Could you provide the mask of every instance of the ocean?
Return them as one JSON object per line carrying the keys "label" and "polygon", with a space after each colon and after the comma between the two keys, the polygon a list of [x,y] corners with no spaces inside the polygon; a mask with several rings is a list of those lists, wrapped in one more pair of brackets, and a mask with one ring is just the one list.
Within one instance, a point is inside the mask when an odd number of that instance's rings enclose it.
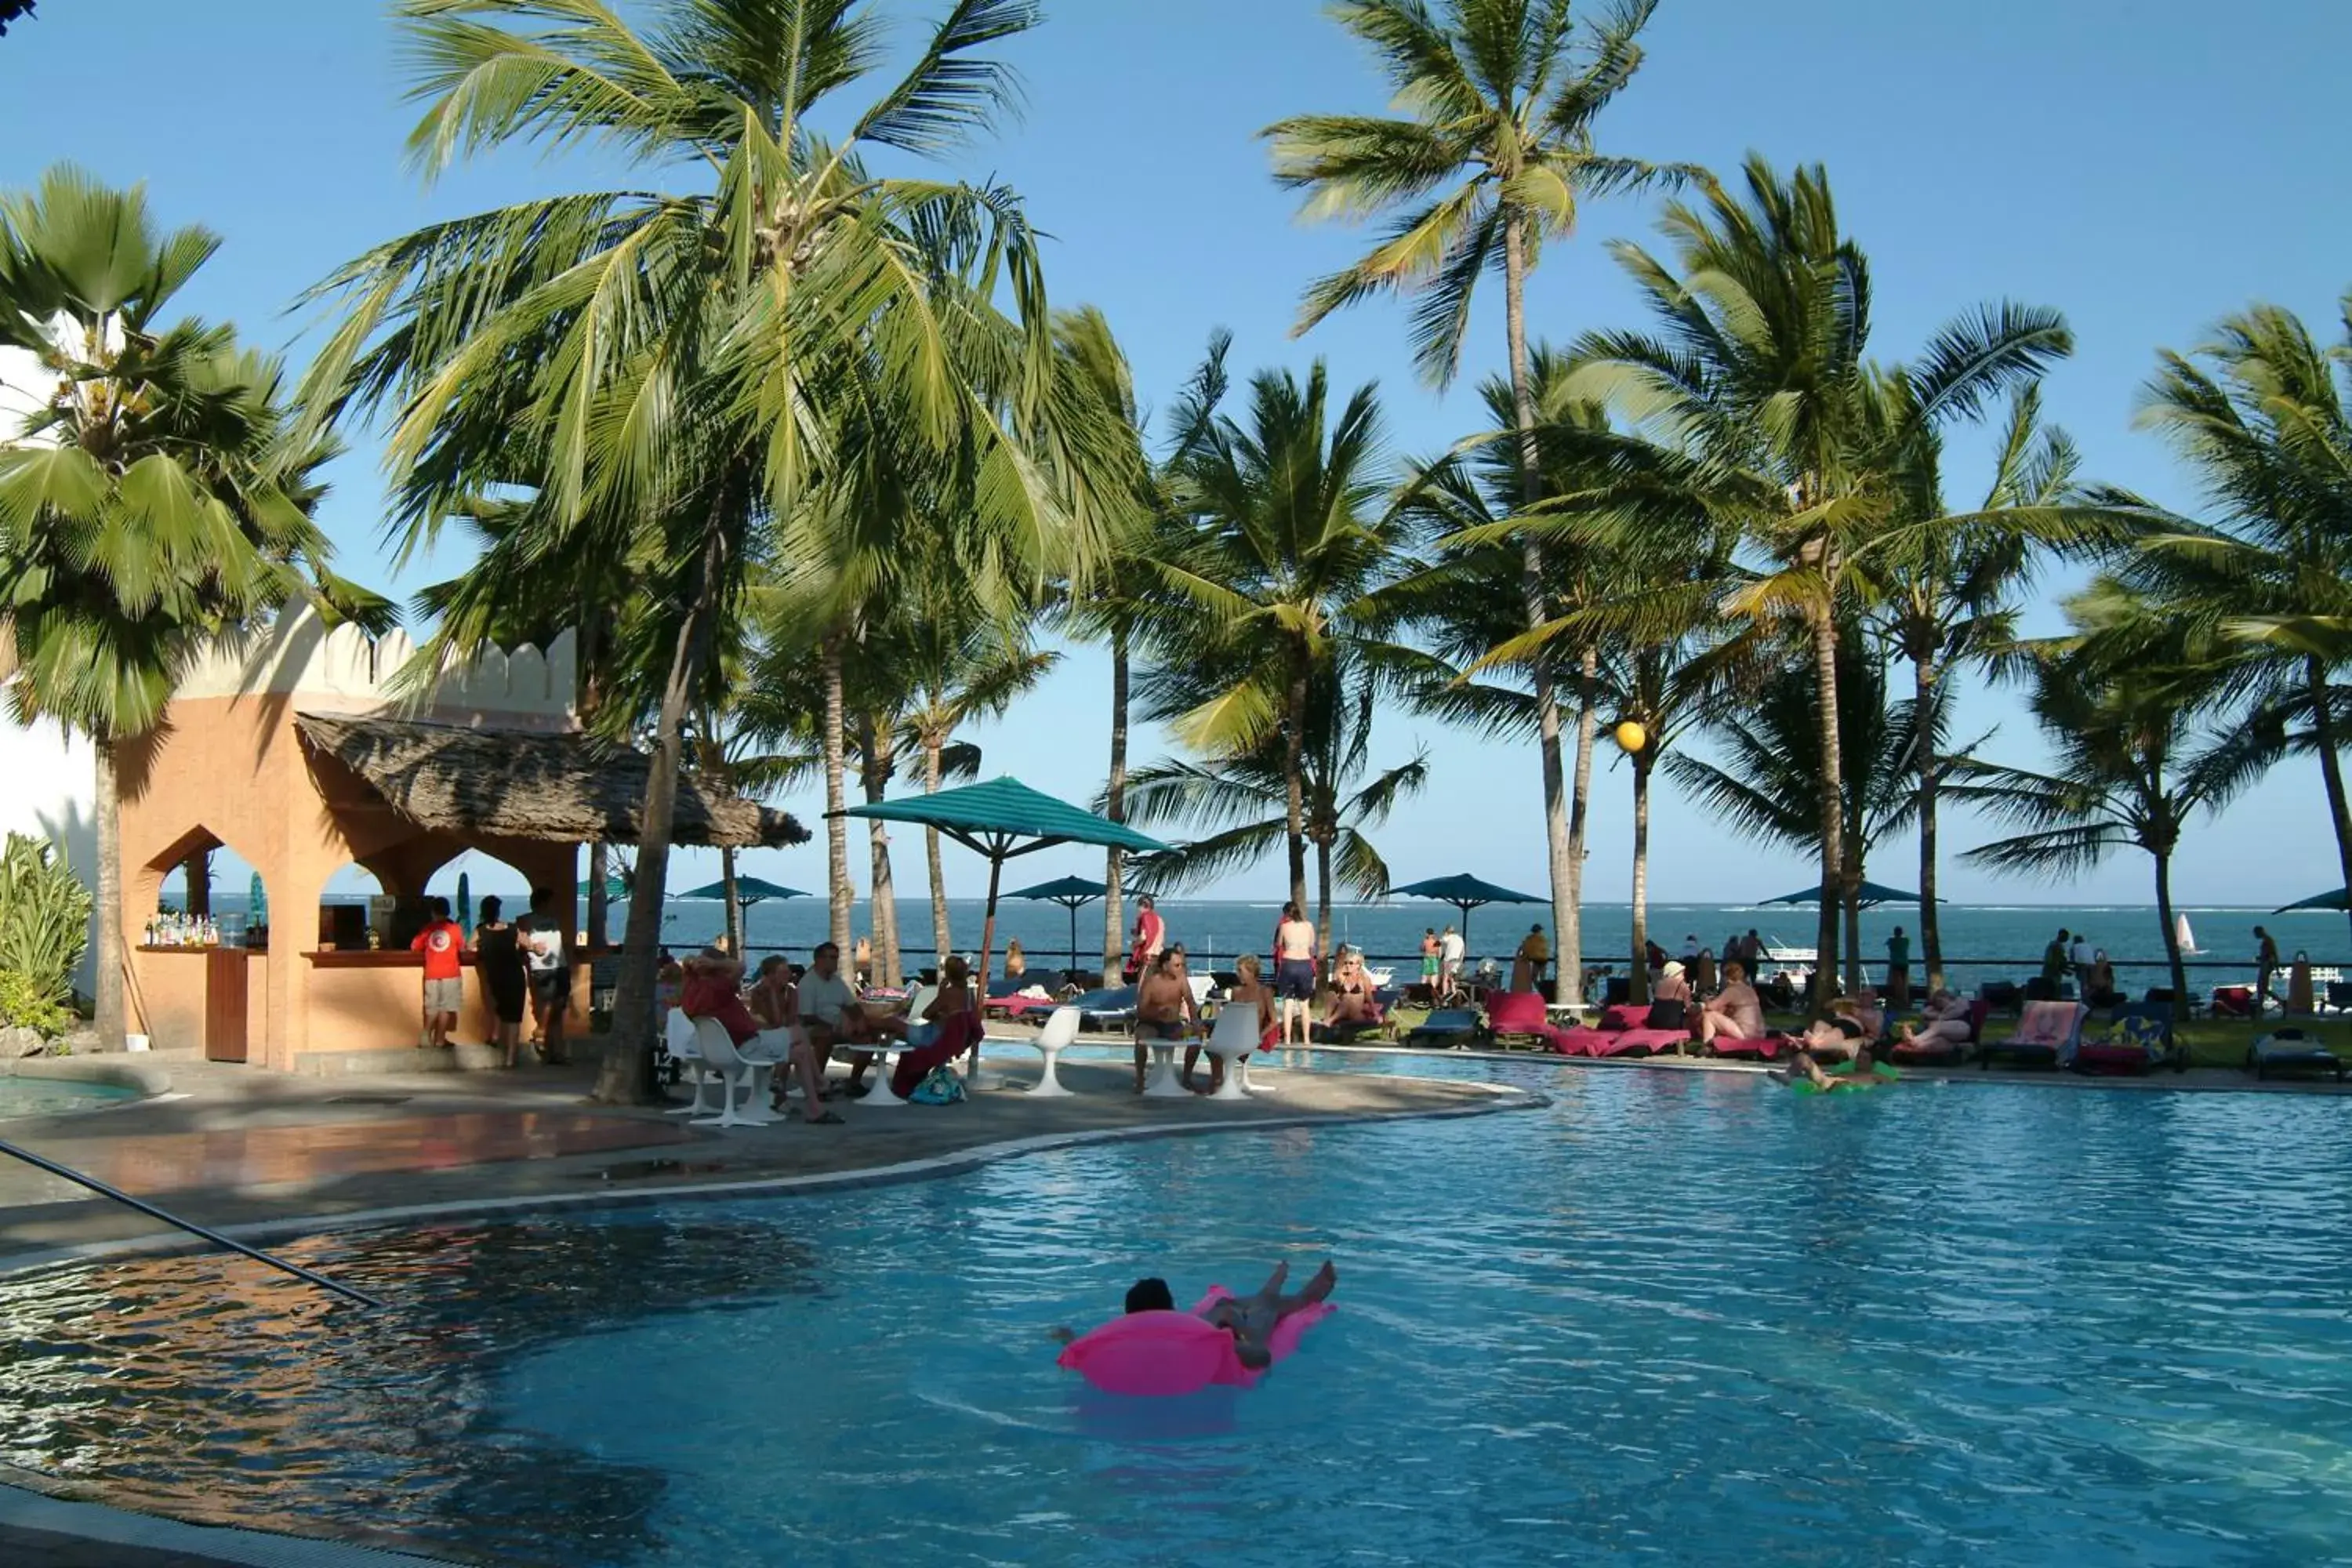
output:
{"label": "ocean", "polygon": [[[1965,988],[1988,979],[2021,979],[2038,970],[2041,952],[2061,926],[2082,932],[2110,954],[2121,983],[2135,990],[2163,984],[2164,938],[2153,906],[1945,906],[1939,910],[1948,967]],[[2191,970],[2196,988],[2252,978],[2256,923],[2267,925],[2288,960],[2304,949],[2315,965],[2352,968],[2352,931],[2340,912],[2273,916],[2264,909],[2195,907],[2186,910],[2201,952],[2191,962],[2220,966]],[[1666,904],[1650,908],[1651,938],[1678,954],[1687,935],[1720,954],[1727,938],[1754,927],[1774,946],[1811,948],[1816,917],[1811,908]],[[1239,952],[1268,954],[1278,903],[1161,900],[1171,940],[1186,944],[1199,968],[1224,969]],[[1402,900],[1386,904],[1334,906],[1332,935],[1406,969],[1416,963],[1423,930],[1461,921],[1453,906]],[[826,934],[828,910],[821,898],[756,904],[746,911],[747,946],[802,956]],[[1057,906],[1007,900],[999,905],[996,948],[1017,937],[1034,967],[1063,965],[1071,944],[1069,915]],[[1534,921],[1550,925],[1549,906],[1494,906],[1473,910],[1467,929],[1471,959],[1490,956],[1505,963]],[[1630,948],[1630,907],[1595,902],[1583,910],[1587,962],[1623,963]],[[1910,933],[1914,985],[1923,974],[1916,908],[1888,906],[1861,914],[1863,953],[1874,972],[1884,968],[1888,937],[1898,925]],[[665,911],[664,939],[674,950],[700,945],[724,929],[717,902],[672,900]],[[897,900],[902,946],[918,966],[928,962],[932,938],[929,899],[918,896]],[[957,949],[977,954],[984,909],[978,900],[950,900],[950,936]],[[1100,963],[1103,910],[1097,902],[1077,911],[1076,943],[1081,965]],[[870,907],[862,900],[853,909],[853,931],[871,933]],[[626,909],[615,904],[611,929],[619,937]]]}

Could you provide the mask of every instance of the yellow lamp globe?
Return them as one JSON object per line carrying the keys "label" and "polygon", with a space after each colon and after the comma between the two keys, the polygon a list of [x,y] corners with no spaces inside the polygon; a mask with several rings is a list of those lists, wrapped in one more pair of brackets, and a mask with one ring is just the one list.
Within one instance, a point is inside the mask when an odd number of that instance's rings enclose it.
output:
{"label": "yellow lamp globe", "polygon": [[1628,721],[1617,724],[1612,734],[1617,743],[1626,753],[1639,753],[1646,743],[1647,738],[1644,727],[1637,721]]}

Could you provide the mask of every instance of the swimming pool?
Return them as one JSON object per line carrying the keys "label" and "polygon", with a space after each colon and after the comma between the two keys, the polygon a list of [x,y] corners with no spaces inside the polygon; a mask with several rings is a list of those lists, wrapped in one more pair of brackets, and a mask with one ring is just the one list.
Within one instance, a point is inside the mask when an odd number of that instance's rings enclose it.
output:
{"label": "swimming pool", "polygon": [[139,1098],[142,1091],[132,1088],[100,1082],[16,1076],[0,1076],[0,1120],[54,1115],[65,1112],[90,1110]]}
{"label": "swimming pool", "polygon": [[[797,1199],[710,1203],[323,1238],[288,1250],[404,1303],[371,1317],[215,1258],[126,1264],[0,1287],[0,1460],[92,1480],[113,1500],[188,1517],[386,1540],[467,1562],[624,1566],[881,1560],[898,1563],[1713,1562],[2263,1564],[2352,1560],[2352,1122],[2346,1100],[1912,1085],[1874,1096],[1798,1099],[1749,1077],[1440,1061],[1402,1066],[1543,1088],[1549,1108],[1469,1119],[1088,1147],[1009,1163],[947,1181]],[[1093,1398],[1052,1365],[1049,1325],[1098,1321],[1138,1273],[1247,1287],[1268,1260],[1339,1258],[1340,1310],[1257,1391],[1146,1406]]]}

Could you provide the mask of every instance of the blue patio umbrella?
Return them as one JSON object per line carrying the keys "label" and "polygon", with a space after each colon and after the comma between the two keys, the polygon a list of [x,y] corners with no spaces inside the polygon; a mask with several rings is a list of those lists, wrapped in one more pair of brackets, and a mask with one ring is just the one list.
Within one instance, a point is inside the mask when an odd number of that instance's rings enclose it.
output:
{"label": "blue patio umbrella", "polygon": [[2310,910],[2344,911],[2347,907],[2347,889],[2340,888],[2331,892],[2318,894],[2278,909],[2273,913],[2282,913]]}
{"label": "blue patio umbrella", "polygon": [[[1857,907],[1866,909],[1884,904],[1917,904],[1920,900],[1918,893],[1900,890],[1865,880],[1859,886]],[[1820,900],[1820,889],[1810,887],[1790,894],[1763,901],[1764,906],[1813,904]]]}
{"label": "blue patio umbrella", "polygon": [[[741,906],[749,907],[763,901],[811,897],[809,893],[753,877],[740,877],[736,879],[737,900]],[[722,880],[677,895],[678,901],[722,901],[726,896],[726,883]]]}
{"label": "blue patio umbrella", "polygon": [[[1087,844],[1141,853],[1160,853],[1169,847],[1139,832],[1038,792],[1008,776],[955,789],[854,806],[834,815],[901,822],[935,828],[988,859],[990,870],[979,970],[984,994],[992,952],[1002,868],[1006,859],[1066,843]],[[971,1055],[971,1070],[977,1076],[979,1043],[975,1038]]]}
{"label": "blue patio umbrella", "polygon": [[1072,876],[1012,892],[1004,896],[1015,899],[1056,903],[1069,910],[1069,963],[1075,967],[1077,955],[1076,933],[1076,913],[1085,904],[1104,898],[1108,890],[1107,884]]}
{"label": "blue patio umbrella", "polygon": [[1462,935],[1466,945],[1471,910],[1492,903],[1533,904],[1549,903],[1549,900],[1503,888],[1466,874],[1426,880],[1390,889],[1391,896],[1413,897],[1452,903],[1462,912]]}

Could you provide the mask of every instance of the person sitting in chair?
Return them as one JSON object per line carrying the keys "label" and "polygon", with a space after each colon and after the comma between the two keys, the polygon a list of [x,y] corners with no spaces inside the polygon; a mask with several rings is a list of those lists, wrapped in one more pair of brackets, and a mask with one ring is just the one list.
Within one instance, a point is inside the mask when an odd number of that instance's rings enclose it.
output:
{"label": "person sitting in chair", "polygon": [[1147,1054],[1152,1043],[1171,1044],[1182,1041],[1197,1027],[1198,1016],[1185,969],[1185,951],[1181,945],[1162,952],[1145,973],[1138,988],[1134,1047],[1135,1092],[1140,1094],[1145,1088]]}
{"label": "person sitting in chair", "polygon": [[[876,1042],[885,1037],[905,1037],[908,1022],[898,1015],[865,1008],[840,971],[840,952],[836,944],[827,942],[815,948],[811,968],[799,984],[798,1003],[801,1017],[821,1068],[835,1049]],[[846,1050],[852,1068],[850,1093],[865,1093],[865,1077],[873,1061],[873,1053]]]}
{"label": "person sitting in chair", "polygon": [[[678,1007],[688,1020],[709,1019],[721,1026],[739,1050],[759,1037],[763,1031],[740,992],[742,964],[714,945],[683,963],[684,982]],[[794,1029],[790,1035],[786,1058],[800,1079],[805,1100],[804,1120],[819,1124],[841,1124],[842,1117],[823,1108],[822,1077],[813,1048],[803,1033]],[[774,1097],[781,1102],[783,1089],[778,1086]]]}

